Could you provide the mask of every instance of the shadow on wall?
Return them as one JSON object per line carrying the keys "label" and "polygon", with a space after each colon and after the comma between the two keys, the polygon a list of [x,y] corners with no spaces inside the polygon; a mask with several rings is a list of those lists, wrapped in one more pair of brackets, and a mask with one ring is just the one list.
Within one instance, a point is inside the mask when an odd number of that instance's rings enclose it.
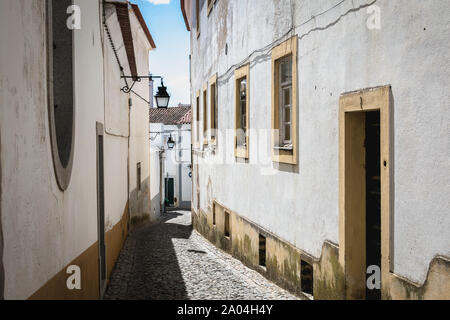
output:
{"label": "shadow on wall", "polygon": [[171,212],[163,215],[157,224],[146,224],[130,233],[112,274],[106,294],[104,299],[123,300],[188,300],[187,292],[173,244],[172,239],[188,239],[192,232],[192,226],[166,223],[171,220],[182,215],[176,212]]}
{"label": "shadow on wall", "polygon": [[146,221],[147,220],[152,220],[150,209],[151,208],[150,197],[150,177],[148,177],[143,181],[141,182],[141,186],[140,190],[137,188],[130,192],[130,199],[129,203],[130,209],[131,229]]}

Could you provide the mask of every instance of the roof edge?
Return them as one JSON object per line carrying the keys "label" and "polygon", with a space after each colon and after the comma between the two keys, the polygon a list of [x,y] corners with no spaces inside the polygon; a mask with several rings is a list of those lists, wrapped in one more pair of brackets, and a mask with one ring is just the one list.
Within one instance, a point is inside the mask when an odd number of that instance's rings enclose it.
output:
{"label": "roof edge", "polygon": [[187,30],[187,31],[191,31],[188,18],[187,17],[186,11],[185,8],[185,0],[180,0],[180,3],[181,9],[185,23]]}
{"label": "roof edge", "polygon": [[152,48],[152,49],[156,49],[156,45],[151,34],[145,21],[140,10],[139,6],[136,4],[131,4],[131,5],[136,16],[143,29],[144,32]]}

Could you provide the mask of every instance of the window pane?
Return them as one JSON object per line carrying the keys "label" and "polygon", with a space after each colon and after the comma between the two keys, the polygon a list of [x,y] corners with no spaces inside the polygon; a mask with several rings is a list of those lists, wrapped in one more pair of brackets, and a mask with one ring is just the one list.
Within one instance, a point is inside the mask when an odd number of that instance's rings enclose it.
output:
{"label": "window pane", "polygon": [[240,80],[240,96],[241,100],[245,100],[246,98],[246,89],[247,81],[245,77],[244,79]]}
{"label": "window pane", "polygon": [[283,83],[288,82],[292,82],[292,57],[290,56],[287,57],[282,59],[280,63],[281,71],[280,69],[281,81]]}
{"label": "window pane", "polygon": [[291,87],[288,87],[283,89],[283,95],[284,105],[290,105],[291,103]]}
{"label": "window pane", "polygon": [[247,100],[247,80],[248,79],[244,78],[239,81],[239,96],[240,100],[239,107],[239,114],[240,118],[239,125],[241,130],[239,130],[238,135],[238,145],[245,145],[246,141],[246,131],[247,127],[246,122],[246,110],[247,104],[246,106]]}
{"label": "window pane", "polygon": [[291,125],[287,124],[283,127],[285,128],[284,132],[285,138],[284,140],[286,141],[290,141],[291,137],[290,130],[290,126]]}
{"label": "window pane", "polygon": [[284,121],[289,123],[290,121],[291,123],[291,109],[289,108],[285,108],[284,111]]}
{"label": "window pane", "polygon": [[246,78],[245,78],[240,81],[240,114],[241,124],[241,128],[245,130],[246,128],[246,90],[247,82]]}
{"label": "window pane", "polygon": [[278,81],[279,98],[278,96],[279,107],[278,105],[279,115],[280,139],[279,143],[281,147],[283,147],[291,143],[291,126],[292,116],[291,112],[292,98],[292,56],[288,56],[279,60],[278,66],[278,70],[279,76]]}

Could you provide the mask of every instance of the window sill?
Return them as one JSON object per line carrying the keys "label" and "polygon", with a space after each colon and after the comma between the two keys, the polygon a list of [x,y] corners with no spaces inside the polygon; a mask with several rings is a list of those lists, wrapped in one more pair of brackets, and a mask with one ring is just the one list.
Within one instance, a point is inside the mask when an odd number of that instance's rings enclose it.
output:
{"label": "window sill", "polygon": [[235,157],[238,158],[248,159],[248,146],[237,146],[235,149]]}
{"label": "window sill", "polygon": [[291,151],[293,151],[294,148],[292,147],[282,147],[276,146],[272,148],[274,148],[274,150],[276,150]]}
{"label": "window sill", "polygon": [[297,165],[297,154],[295,148],[287,148],[273,147],[272,154],[272,160],[273,162],[282,163],[293,165]]}

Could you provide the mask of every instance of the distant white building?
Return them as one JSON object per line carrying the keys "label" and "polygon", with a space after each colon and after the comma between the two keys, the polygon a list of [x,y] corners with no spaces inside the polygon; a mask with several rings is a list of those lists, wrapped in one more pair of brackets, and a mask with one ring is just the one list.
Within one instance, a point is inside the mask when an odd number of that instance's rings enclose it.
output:
{"label": "distant white building", "polygon": [[190,105],[180,105],[178,107],[168,108],[150,108],[151,171],[152,175],[151,198],[151,208],[152,212],[157,213],[163,212],[168,208],[191,209],[192,184],[191,175],[192,170],[191,165],[191,109]]}

